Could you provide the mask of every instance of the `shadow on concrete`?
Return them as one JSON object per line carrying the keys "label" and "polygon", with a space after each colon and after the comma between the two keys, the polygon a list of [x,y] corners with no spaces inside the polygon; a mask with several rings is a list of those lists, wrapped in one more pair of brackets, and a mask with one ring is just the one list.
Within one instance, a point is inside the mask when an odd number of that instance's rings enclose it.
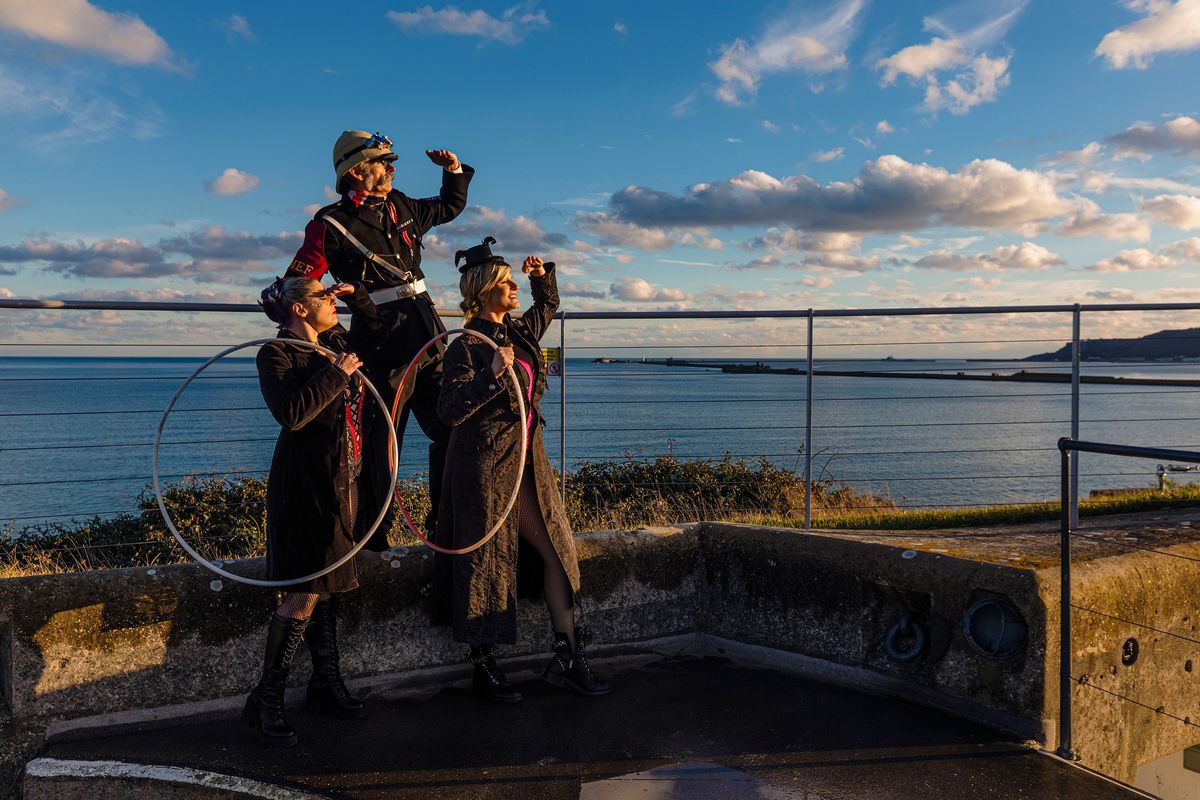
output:
{"label": "shadow on concrete", "polygon": [[227,721],[50,745],[44,755],[65,759],[102,759],[193,767],[294,785],[337,798],[555,799],[576,800],[583,796],[611,798],[697,797],[695,764],[703,764],[704,797],[799,798],[803,800],[1014,798],[1105,800],[1137,796],[1127,790],[1066,765],[983,728],[907,702],[879,698],[717,658],[671,658],[650,656],[599,665],[615,678],[618,690],[608,697],[593,699],[567,695],[524,674],[525,702],[511,707],[480,703],[466,688],[454,686],[416,696],[373,699],[367,721],[333,721],[297,708],[290,716],[302,740],[294,750],[267,750],[257,745],[250,730]]}

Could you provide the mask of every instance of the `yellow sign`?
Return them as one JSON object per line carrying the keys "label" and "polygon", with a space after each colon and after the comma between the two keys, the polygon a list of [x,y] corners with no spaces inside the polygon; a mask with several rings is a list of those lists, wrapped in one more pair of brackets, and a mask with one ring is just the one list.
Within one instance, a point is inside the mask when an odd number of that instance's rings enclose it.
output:
{"label": "yellow sign", "polygon": [[562,352],[562,348],[558,347],[552,347],[548,348],[542,348],[542,356],[547,365],[547,374],[561,376],[563,363]]}

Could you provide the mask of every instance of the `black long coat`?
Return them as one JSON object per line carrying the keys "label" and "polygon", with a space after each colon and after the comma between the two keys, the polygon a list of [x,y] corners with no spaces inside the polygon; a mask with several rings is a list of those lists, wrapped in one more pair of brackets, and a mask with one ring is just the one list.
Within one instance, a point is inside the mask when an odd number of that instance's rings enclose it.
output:
{"label": "black long coat", "polygon": [[[352,406],[357,407],[357,393],[362,393],[364,413],[375,400],[363,386],[351,386],[351,379],[325,355],[305,347],[287,346],[286,341],[298,337],[283,329],[276,340],[260,348],[257,358],[260,388],[270,411],[282,427],[274,452],[267,485],[267,578],[283,581],[315,572],[343,557],[375,519],[383,499],[373,494],[366,469],[353,469],[353,441],[346,416],[346,391],[350,387]],[[339,325],[321,334],[319,342],[332,350],[366,356],[386,337],[386,330],[375,307],[360,284],[354,294],[345,298],[353,317],[352,333]],[[288,587],[287,591],[319,593],[345,592],[358,586],[354,560],[313,581]],[[366,427],[376,415],[362,413],[359,426]]]}
{"label": "black long coat", "polygon": [[[460,549],[477,541],[496,523],[513,490],[520,458],[520,419],[513,387],[506,377],[495,378],[491,368],[494,350],[481,340],[463,334],[447,348],[438,412],[444,422],[452,426],[437,526],[437,544]],[[449,591],[455,640],[472,644],[515,643],[518,584],[518,551],[522,560],[522,594],[538,595],[541,585],[524,586],[526,579],[539,583],[543,572],[535,549],[520,546],[516,505],[490,543],[468,554],[441,558],[450,568],[439,570],[439,594]],[[552,265],[541,278],[530,277],[533,305],[521,315],[498,324],[475,317],[464,327],[482,332],[502,346],[512,337],[535,357],[532,411],[540,422],[539,404],[546,387],[545,365],[538,342],[560,304]],[[528,470],[532,470],[543,520],[574,593],[579,591],[579,570],[572,530],[560,497],[557,476],[546,455],[540,425],[534,425]]]}

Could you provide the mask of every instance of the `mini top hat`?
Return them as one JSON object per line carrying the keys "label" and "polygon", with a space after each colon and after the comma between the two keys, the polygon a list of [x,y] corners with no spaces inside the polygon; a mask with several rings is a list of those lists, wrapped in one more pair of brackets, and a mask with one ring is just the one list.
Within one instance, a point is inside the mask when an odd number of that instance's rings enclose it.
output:
{"label": "mini top hat", "polygon": [[[510,266],[503,257],[492,253],[490,245],[498,243],[492,236],[486,236],[481,244],[456,252],[454,261],[460,272],[465,272],[473,267],[496,263]],[[465,259],[464,263],[459,264],[460,259]]]}

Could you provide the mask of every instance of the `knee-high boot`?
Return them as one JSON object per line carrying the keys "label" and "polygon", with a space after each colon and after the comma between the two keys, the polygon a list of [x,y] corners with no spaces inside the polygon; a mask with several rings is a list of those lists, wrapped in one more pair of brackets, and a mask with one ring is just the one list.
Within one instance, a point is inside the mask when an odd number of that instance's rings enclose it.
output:
{"label": "knee-high boot", "polygon": [[303,637],[308,621],[285,618],[273,615],[269,626],[264,658],[264,669],[260,681],[247,698],[242,717],[244,723],[258,729],[258,740],[264,745],[278,747],[294,746],[298,738],[286,719],[284,700],[287,677],[292,662]]}
{"label": "knee-high boot", "polygon": [[362,702],[350,694],[340,672],[340,657],[338,648],[336,619],[337,599],[335,597],[317,603],[305,635],[312,661],[313,669],[307,688],[306,697],[309,705],[318,707],[323,713],[342,719],[362,719],[365,715],[365,710]]}

